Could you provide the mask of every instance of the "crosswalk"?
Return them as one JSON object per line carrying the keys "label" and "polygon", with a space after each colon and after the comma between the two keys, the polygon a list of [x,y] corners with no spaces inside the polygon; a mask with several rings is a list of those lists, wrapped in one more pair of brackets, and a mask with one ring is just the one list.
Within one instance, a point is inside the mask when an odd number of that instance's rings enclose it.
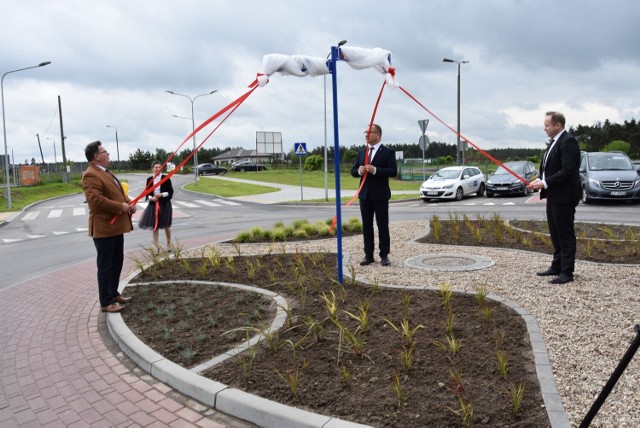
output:
{"label": "crosswalk", "polygon": [[[88,207],[85,203],[80,206],[76,205],[70,205],[51,207],[39,209],[33,209],[12,221],[17,222],[23,222],[28,224],[33,222],[51,220],[65,221],[73,217],[88,217]],[[238,206],[243,204],[241,203],[224,199],[214,199],[210,200],[202,199],[191,201],[172,200],[174,211],[174,219],[189,216],[182,211],[202,209],[207,209],[225,206]],[[69,227],[68,229],[62,230],[52,230],[47,234],[27,234],[20,236],[4,236],[0,238],[0,243],[9,244],[26,240],[39,239],[49,236],[56,236],[81,232],[87,233],[87,227]],[[134,222],[138,220],[144,210],[148,206],[148,202],[138,202],[138,212],[133,217]]]}
{"label": "crosswalk", "polygon": [[[59,208],[52,208],[44,210],[33,210],[18,218],[17,221],[28,222],[45,219],[58,219],[64,216],[84,216],[88,215],[88,208],[86,204],[82,206],[71,206]],[[215,199],[213,200],[196,200],[192,202],[172,200],[173,208],[190,208],[194,209],[227,206],[238,206],[242,203],[221,199]],[[143,211],[147,206],[148,202],[138,202],[138,210]]]}

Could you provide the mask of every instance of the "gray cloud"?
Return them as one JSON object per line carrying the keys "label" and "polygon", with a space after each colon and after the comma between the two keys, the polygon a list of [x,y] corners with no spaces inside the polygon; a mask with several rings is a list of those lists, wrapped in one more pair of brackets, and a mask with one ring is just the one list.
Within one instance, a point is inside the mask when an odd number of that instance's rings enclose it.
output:
{"label": "gray cloud", "polygon": [[[51,60],[50,66],[9,75],[4,82],[8,141],[18,161],[39,157],[35,134],[60,140],[57,119],[50,125],[59,94],[62,98],[68,158],[81,161],[84,144],[98,138],[113,146],[115,132],[105,124],[117,125],[123,160],[136,148],[153,151],[158,147],[173,151],[189,132],[191,123],[171,116],[191,116],[189,100],[165,93],[167,89],[193,96],[217,89],[218,93],[197,99],[194,108],[198,123],[243,93],[261,69],[263,56],[270,53],[301,54],[324,57],[332,45],[345,38],[351,46],[382,47],[391,51],[399,83],[449,126],[456,127],[456,65],[441,62],[443,57],[471,61],[461,67],[461,133],[483,148],[524,146],[543,147],[542,114],[549,109],[564,109],[570,125],[640,118],[640,93],[636,82],[640,66],[640,31],[635,21],[640,14],[640,2],[620,0],[608,5],[592,0],[439,1],[398,0],[392,3],[377,1],[272,2],[187,0],[179,3],[162,0],[87,2],[72,0],[25,0],[4,5],[0,22],[5,37],[0,40],[0,73]],[[253,146],[256,130],[282,130],[287,151],[295,141],[306,141],[311,148],[324,144],[323,79],[275,76],[266,87],[259,88],[207,143],[207,147]],[[363,142],[362,129],[371,116],[383,76],[372,70],[356,71],[344,64],[338,64],[340,143],[347,145]],[[383,125],[387,142],[416,142],[420,134],[417,119],[431,118],[428,134],[432,141],[455,142],[456,135],[399,91],[386,89],[376,119]],[[45,145],[45,158],[53,161],[53,151]]]}

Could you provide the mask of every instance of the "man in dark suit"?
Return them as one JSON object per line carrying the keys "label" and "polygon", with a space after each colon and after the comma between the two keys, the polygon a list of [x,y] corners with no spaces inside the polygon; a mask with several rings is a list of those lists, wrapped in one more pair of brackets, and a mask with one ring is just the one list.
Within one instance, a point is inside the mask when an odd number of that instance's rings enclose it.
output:
{"label": "man in dark suit", "polygon": [[390,252],[389,217],[388,212],[391,191],[389,185],[389,177],[397,177],[397,168],[395,156],[395,152],[381,144],[382,131],[380,126],[375,123],[364,133],[368,145],[360,150],[351,171],[352,177],[360,177],[361,186],[359,197],[360,208],[363,227],[364,247],[365,258],[359,264],[363,266],[368,265],[374,262],[374,230],[373,226],[374,216],[378,228],[379,246],[379,255],[383,266],[391,265],[388,256]]}
{"label": "man in dark suit", "polygon": [[543,157],[540,168],[541,178],[531,183],[531,187],[536,190],[540,190],[540,199],[547,198],[546,212],[549,230],[554,249],[552,264],[546,271],[538,272],[538,276],[556,276],[550,283],[557,284],[562,284],[573,281],[573,276],[576,252],[576,240],[574,226],[575,211],[580,199],[581,192],[579,174],[580,150],[576,138],[565,130],[565,118],[563,114],[558,112],[547,112],[545,117],[544,124],[545,131],[550,139],[550,144]]}
{"label": "man in dark suit", "polygon": [[[133,228],[130,215],[136,211],[136,207],[128,205],[130,201],[117,178],[106,168],[109,164],[109,154],[98,140],[86,145],[85,155],[90,164],[82,176],[82,186],[89,208],[89,234],[93,239],[97,252],[97,276],[99,291],[99,298],[102,312],[114,313],[122,311],[125,307],[118,305],[129,302],[130,298],[122,297],[118,291],[119,280],[124,260],[124,233],[130,232]],[[113,225],[110,221],[117,215]]]}

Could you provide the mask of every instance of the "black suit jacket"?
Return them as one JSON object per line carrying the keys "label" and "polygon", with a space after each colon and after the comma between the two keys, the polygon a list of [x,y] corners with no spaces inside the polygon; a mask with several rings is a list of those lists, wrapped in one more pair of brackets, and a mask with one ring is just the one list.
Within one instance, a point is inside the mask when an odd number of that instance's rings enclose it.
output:
{"label": "black suit jacket", "polygon": [[[168,197],[164,197],[159,199],[161,205],[171,200],[174,191],[172,186],[171,179],[169,179],[162,183],[159,187],[161,193],[168,192]],[[147,178],[146,185],[146,189],[150,188],[153,184],[153,176]],[[153,194],[153,192],[146,195],[144,200],[148,200],[149,196]],[[160,179],[162,179],[167,175],[162,174]],[[154,203],[152,200],[150,203]]]}
{"label": "black suit jacket", "polygon": [[577,205],[581,196],[581,190],[579,174],[580,151],[577,139],[566,131],[564,131],[552,147],[545,160],[544,155],[540,168],[541,173],[544,171],[545,182],[547,183],[547,189],[542,189],[540,195],[541,199],[547,198],[548,203],[559,205],[562,204],[570,204]]}
{"label": "black suit jacket", "polygon": [[[384,146],[380,145],[370,165],[376,166],[376,174],[368,174],[365,182],[359,194],[359,199],[384,200],[389,200],[391,197],[391,191],[389,185],[389,177],[397,177],[397,167],[395,155],[395,151]],[[356,160],[352,168],[351,173],[353,177],[360,177],[358,170],[360,166],[365,165],[365,159],[366,153],[369,149],[368,145],[364,148],[360,149]]]}

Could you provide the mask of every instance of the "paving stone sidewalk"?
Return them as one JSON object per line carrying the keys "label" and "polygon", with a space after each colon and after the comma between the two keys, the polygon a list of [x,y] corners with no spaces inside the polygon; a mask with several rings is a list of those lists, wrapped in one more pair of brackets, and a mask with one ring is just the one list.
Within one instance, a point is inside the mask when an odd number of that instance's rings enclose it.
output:
{"label": "paving stone sidewalk", "polygon": [[[231,427],[249,427],[250,425],[213,410],[181,394],[143,372],[119,349],[107,331],[105,317],[100,311],[97,295],[95,260],[93,259],[0,290],[0,418],[0,426],[5,427]],[[123,277],[134,267],[132,258],[139,250],[127,252]],[[188,248],[212,242],[211,236],[182,243]]]}

